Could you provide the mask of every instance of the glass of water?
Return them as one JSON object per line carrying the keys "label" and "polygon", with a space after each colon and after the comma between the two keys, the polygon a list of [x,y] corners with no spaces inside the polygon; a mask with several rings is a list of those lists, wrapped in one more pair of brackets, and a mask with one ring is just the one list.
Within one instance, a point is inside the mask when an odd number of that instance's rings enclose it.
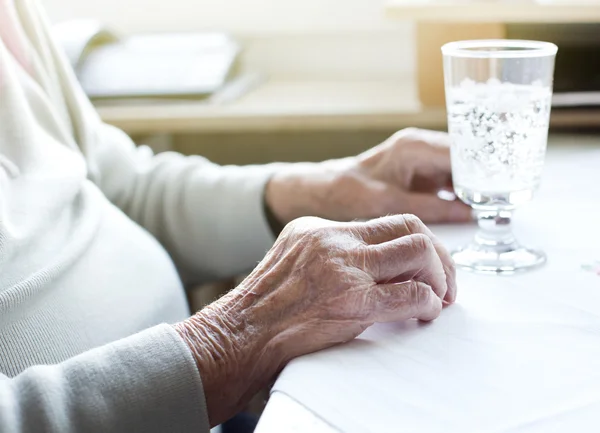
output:
{"label": "glass of water", "polygon": [[539,185],[546,152],[551,104],[556,45],[544,42],[511,40],[456,41],[443,46],[444,70],[449,132],[452,142],[451,153],[454,189],[457,196],[475,210],[478,216],[479,231],[471,243],[453,252],[453,257],[458,267],[485,273],[512,273],[542,265],[547,260],[543,252],[521,246],[512,234],[511,221],[514,209],[531,200]]}

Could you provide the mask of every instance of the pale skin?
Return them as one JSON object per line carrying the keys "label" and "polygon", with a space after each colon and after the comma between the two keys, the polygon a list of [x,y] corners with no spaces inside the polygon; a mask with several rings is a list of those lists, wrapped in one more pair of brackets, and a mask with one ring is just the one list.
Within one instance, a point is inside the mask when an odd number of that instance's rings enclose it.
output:
{"label": "pale skin", "polygon": [[[272,212],[286,227],[264,259],[236,289],[187,320],[174,326],[192,350],[202,377],[211,425],[217,425],[235,414],[293,358],[352,340],[374,323],[414,319],[430,321],[438,317],[443,307],[455,302],[457,290],[454,265],[449,254],[423,222],[465,222],[471,219],[470,209],[459,202],[439,199],[436,192],[451,187],[450,162],[447,136],[441,133],[409,129],[398,133],[382,144],[356,157],[315,164],[300,164],[274,176],[266,187],[265,199]],[[399,214],[371,220],[387,214]]]}
{"label": "pale skin", "polygon": [[267,202],[277,217],[285,223],[299,217],[310,215],[340,221],[375,218],[385,215],[406,213],[415,214],[426,223],[463,222],[471,220],[471,209],[459,201],[441,200],[436,194],[439,190],[451,189],[452,184],[449,146],[450,140],[446,133],[409,128],[398,132],[383,143],[356,157],[328,161],[316,164],[297,164],[275,176],[267,187]]}

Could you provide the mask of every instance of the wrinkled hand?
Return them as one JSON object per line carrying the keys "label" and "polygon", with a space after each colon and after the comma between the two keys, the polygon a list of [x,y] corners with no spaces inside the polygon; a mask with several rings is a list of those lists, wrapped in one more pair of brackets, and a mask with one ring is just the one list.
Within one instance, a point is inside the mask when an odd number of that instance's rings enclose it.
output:
{"label": "wrinkled hand", "polygon": [[441,190],[452,190],[451,166],[448,134],[411,128],[399,132],[380,145],[356,157],[329,161],[317,164],[296,164],[275,175],[269,183],[266,192],[266,202],[273,213],[283,224],[301,216],[312,215],[339,221],[348,221],[356,219],[368,219],[385,215],[408,213],[415,214],[427,223],[452,222],[464,222],[472,220],[470,208],[457,200],[451,201],[440,199],[437,194]]}
{"label": "wrinkled hand", "polygon": [[224,421],[245,403],[256,391],[262,387],[291,359],[353,339],[374,323],[415,319],[430,321],[438,317],[444,304],[454,302],[456,295],[455,269],[448,253],[426,226],[417,217],[406,215],[381,218],[367,222],[338,223],[315,218],[303,218],[288,225],[266,257],[238,288],[177,327],[192,349],[202,376],[211,424]]}

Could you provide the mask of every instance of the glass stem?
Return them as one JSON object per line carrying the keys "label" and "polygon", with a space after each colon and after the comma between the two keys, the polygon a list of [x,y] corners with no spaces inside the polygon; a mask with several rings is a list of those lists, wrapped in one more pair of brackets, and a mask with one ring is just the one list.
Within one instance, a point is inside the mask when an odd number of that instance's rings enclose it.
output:
{"label": "glass stem", "polygon": [[490,249],[507,250],[512,249],[517,242],[512,232],[511,224],[513,211],[507,210],[494,210],[492,211],[479,211],[477,216],[478,220],[479,230],[475,237],[475,242],[482,247],[486,249]]}

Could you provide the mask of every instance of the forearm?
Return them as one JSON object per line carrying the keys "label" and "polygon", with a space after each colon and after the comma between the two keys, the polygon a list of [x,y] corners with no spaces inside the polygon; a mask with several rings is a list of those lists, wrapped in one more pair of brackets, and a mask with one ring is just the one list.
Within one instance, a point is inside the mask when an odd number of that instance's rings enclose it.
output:
{"label": "forearm", "polygon": [[167,325],[161,325],[138,334],[87,352],[57,365],[32,367],[13,379],[0,375],[0,430],[4,433],[55,432],[111,432],[134,431],[157,432],[208,432],[208,425],[200,378],[194,364],[192,355],[176,333]]}
{"label": "forearm", "polygon": [[347,181],[357,174],[353,170],[354,158],[345,158],[317,163],[299,163],[288,166],[286,170],[282,170],[274,174],[267,184],[265,191],[265,202],[274,216],[283,225],[297,218],[305,216],[315,216],[339,220],[343,220],[351,218],[346,210],[346,206],[339,202],[339,188],[347,189]]}
{"label": "forearm", "polygon": [[94,161],[98,168],[98,174],[94,180],[108,199],[127,214],[130,218],[150,232],[167,249],[187,283],[192,283],[234,276],[247,271],[263,257],[264,253],[272,244],[274,239],[265,219],[262,202],[265,185],[270,177],[285,166],[277,164],[262,166],[220,166],[198,156],[185,156],[169,151],[154,156],[149,148],[135,146],[122,132],[104,125],[98,130],[99,140],[103,145],[96,150]]}
{"label": "forearm", "polygon": [[244,404],[273,378],[282,366],[283,360],[274,342],[269,328],[258,321],[251,304],[253,295],[247,292],[242,286],[206,308],[189,319],[173,326],[188,345],[192,352],[202,379],[211,427],[218,425],[243,408]]}

